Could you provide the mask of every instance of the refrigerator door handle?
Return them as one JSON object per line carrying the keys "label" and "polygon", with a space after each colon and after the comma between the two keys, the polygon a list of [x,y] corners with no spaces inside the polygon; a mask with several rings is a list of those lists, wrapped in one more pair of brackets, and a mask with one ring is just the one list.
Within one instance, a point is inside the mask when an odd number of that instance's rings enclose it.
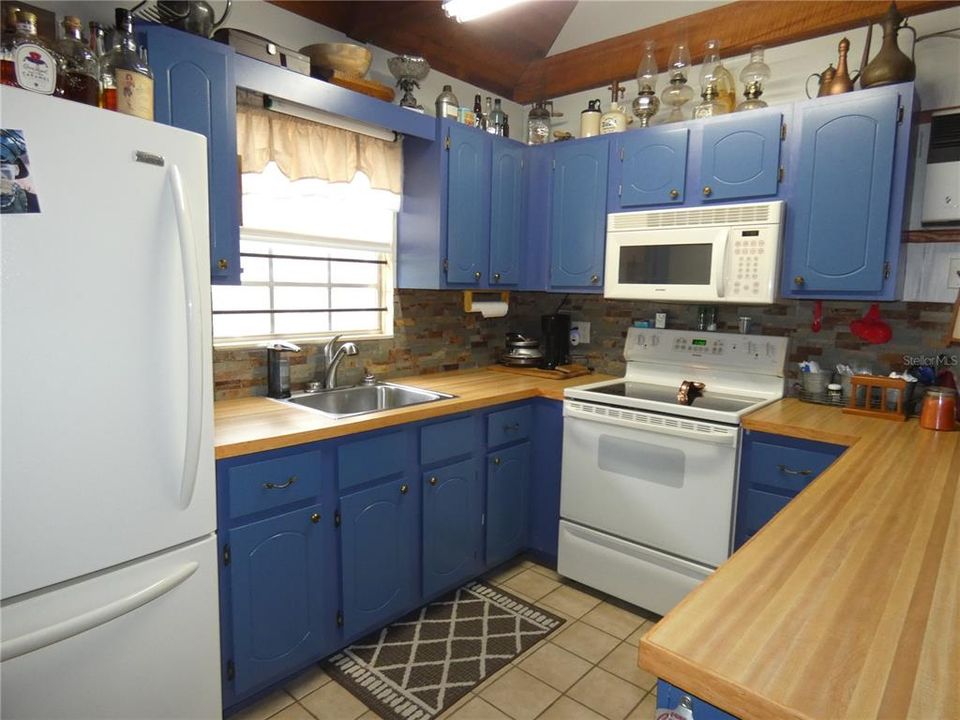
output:
{"label": "refrigerator door handle", "polygon": [[133,611],[155,600],[169,592],[191,577],[199,567],[198,562],[189,562],[170,575],[161,579],[138,591],[95,609],[60,622],[3,642],[0,646],[0,661],[6,661],[57,643],[95,628]]}
{"label": "refrigerator door handle", "polygon": [[201,302],[195,244],[189,208],[183,189],[180,172],[175,163],[171,163],[167,174],[173,197],[181,256],[187,327],[188,372],[187,393],[187,416],[185,446],[179,500],[182,508],[186,509],[191,503],[197,478],[203,417],[202,408],[204,393],[202,353]]}

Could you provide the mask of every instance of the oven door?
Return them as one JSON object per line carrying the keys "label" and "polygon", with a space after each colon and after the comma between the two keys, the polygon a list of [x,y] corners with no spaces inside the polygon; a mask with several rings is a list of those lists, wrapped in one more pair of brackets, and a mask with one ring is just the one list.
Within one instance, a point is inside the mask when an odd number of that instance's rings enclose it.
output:
{"label": "oven door", "polygon": [[564,424],[561,499],[562,519],[679,557],[715,568],[730,555],[739,434],[739,427],[569,400],[564,402]]}

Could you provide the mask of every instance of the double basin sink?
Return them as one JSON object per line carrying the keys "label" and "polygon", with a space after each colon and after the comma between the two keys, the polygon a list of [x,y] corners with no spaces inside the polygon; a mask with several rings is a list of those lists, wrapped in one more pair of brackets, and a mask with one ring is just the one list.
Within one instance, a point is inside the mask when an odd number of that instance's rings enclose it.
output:
{"label": "double basin sink", "polygon": [[452,398],[454,395],[396,384],[376,382],[378,383],[294,395],[285,401],[317,411],[329,417],[337,419],[375,412],[395,409]]}

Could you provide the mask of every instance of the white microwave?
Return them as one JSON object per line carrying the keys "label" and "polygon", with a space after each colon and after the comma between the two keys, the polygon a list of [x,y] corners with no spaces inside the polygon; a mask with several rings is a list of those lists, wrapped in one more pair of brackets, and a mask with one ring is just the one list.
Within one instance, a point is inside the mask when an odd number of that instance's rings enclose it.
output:
{"label": "white microwave", "polygon": [[783,201],[709,206],[617,213],[608,215],[605,260],[604,296],[613,299],[626,299],[751,304],[773,304],[777,295],[781,244],[785,205]]}

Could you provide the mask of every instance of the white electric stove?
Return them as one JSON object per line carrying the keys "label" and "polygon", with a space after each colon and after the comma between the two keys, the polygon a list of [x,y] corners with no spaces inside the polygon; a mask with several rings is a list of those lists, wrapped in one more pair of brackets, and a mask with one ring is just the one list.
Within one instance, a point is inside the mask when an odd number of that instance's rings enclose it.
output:
{"label": "white electric stove", "polygon": [[625,344],[626,376],[565,390],[563,462],[558,570],[561,574],[663,615],[729,556],[732,541],[741,416],[783,397],[787,338],[705,332],[630,328]]}

